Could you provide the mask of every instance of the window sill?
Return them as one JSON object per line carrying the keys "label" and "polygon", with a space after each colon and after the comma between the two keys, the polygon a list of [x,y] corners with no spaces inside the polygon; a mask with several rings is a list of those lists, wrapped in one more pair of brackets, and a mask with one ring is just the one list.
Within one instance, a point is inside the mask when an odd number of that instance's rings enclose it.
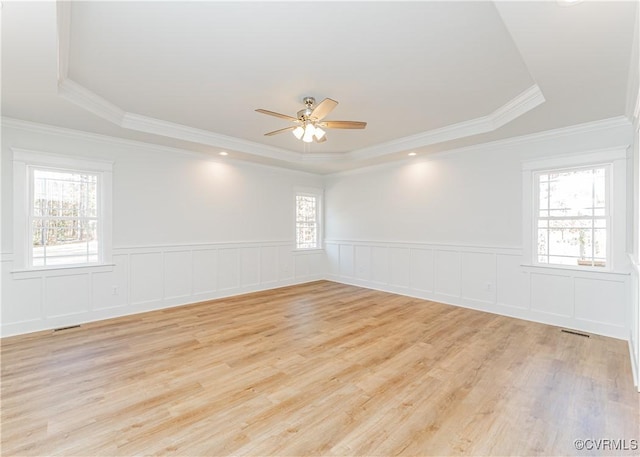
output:
{"label": "window sill", "polygon": [[79,265],[53,267],[41,267],[35,268],[14,270],[10,273],[14,275],[14,279],[25,279],[44,276],[60,276],[81,274],[85,274],[91,272],[111,272],[116,264],[110,263],[100,263],[102,264]]}
{"label": "window sill", "polygon": [[324,248],[295,248],[297,249],[293,249],[293,253],[296,254],[304,254],[306,253],[310,254],[324,252]]}
{"label": "window sill", "polygon": [[530,269],[540,271],[551,271],[555,270],[560,271],[565,271],[568,273],[581,273],[599,275],[629,275],[629,272],[619,271],[614,271],[607,269],[598,269],[586,267],[571,266],[553,265],[527,264],[521,264],[520,266],[526,269]]}

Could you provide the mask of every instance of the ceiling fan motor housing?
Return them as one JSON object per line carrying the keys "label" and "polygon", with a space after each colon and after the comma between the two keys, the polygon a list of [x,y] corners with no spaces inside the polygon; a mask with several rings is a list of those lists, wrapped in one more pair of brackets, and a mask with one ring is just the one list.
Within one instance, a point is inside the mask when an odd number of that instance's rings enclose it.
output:
{"label": "ceiling fan motor housing", "polygon": [[313,97],[304,97],[303,102],[306,106],[306,108],[297,112],[297,116],[299,120],[304,121],[309,120],[315,104],[315,98]]}

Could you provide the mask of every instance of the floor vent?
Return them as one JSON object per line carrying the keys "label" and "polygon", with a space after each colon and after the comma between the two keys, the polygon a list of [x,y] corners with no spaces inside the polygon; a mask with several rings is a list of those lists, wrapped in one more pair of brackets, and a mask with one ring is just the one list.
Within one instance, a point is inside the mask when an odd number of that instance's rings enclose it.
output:
{"label": "floor vent", "polygon": [[54,329],[53,331],[55,332],[67,330],[71,329],[78,328],[81,326],[79,325],[74,325],[70,326],[64,327]]}
{"label": "floor vent", "polygon": [[590,335],[583,333],[575,331],[565,329],[561,329],[561,332],[567,333],[588,338],[590,337]]}

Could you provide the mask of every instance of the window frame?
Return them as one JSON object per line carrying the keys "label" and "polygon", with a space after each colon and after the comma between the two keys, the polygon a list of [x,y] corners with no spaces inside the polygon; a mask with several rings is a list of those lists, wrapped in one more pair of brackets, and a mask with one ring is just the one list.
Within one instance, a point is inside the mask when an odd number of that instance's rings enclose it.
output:
{"label": "window frame", "polygon": [[[100,267],[112,264],[112,173],[113,163],[96,159],[79,158],[49,153],[12,148],[13,156],[13,183],[14,195],[13,204],[14,224],[13,228],[14,246],[14,264],[17,271],[61,270],[75,268]],[[47,265],[33,265],[33,218],[34,170],[46,170],[89,174],[97,176],[97,195],[98,261],[94,262]]]}
{"label": "window frame", "polygon": [[[554,156],[542,157],[522,160],[522,241],[522,266],[548,269],[573,270],[596,273],[624,273],[628,267],[626,259],[627,229],[627,168],[628,146],[620,146]],[[607,262],[605,267],[553,264],[541,263],[537,261],[537,219],[536,215],[538,194],[537,173],[570,169],[589,169],[604,165],[609,166],[608,201],[609,226],[607,230]]]}
{"label": "window frame", "polygon": [[35,265],[33,254],[33,241],[34,221],[37,219],[52,219],[52,217],[38,216],[34,215],[35,179],[35,171],[41,171],[62,172],[91,175],[96,177],[96,216],[93,218],[79,217],[65,217],[59,216],[59,220],[75,220],[90,219],[96,221],[98,242],[97,259],[95,262],[72,263],[62,263],[55,265],[63,268],[77,266],[86,266],[99,265],[103,263],[104,254],[103,243],[103,232],[102,227],[104,223],[102,215],[102,188],[103,176],[102,172],[65,168],[61,168],[29,164],[27,167],[28,199],[29,203],[28,208],[28,214],[27,229],[29,232],[28,236],[27,263],[28,268],[33,269],[54,267],[54,265],[46,265],[46,245],[45,247],[44,265]]}
{"label": "window frame", "polygon": [[[611,180],[612,163],[600,163],[588,165],[571,167],[553,168],[538,170],[533,171],[533,216],[532,241],[534,245],[532,249],[534,253],[532,260],[534,266],[564,267],[586,269],[596,271],[610,271],[611,259],[611,230],[612,226],[611,209],[611,195],[612,191]],[[570,219],[581,220],[591,219],[593,222],[597,219],[605,219],[606,229],[606,253],[604,266],[586,265],[571,265],[539,261],[538,242],[539,220],[568,220]],[[605,216],[587,216],[581,217],[577,216],[557,217],[548,216],[547,218],[540,217],[540,184],[539,179],[541,175],[546,174],[559,173],[577,171],[597,170],[595,169],[604,169],[605,175]],[[591,260],[594,261],[593,253],[594,239],[592,236],[592,251]],[[551,256],[547,253],[547,257]]]}
{"label": "window frame", "polygon": [[[293,210],[294,245],[294,251],[306,251],[323,250],[323,190],[318,188],[297,187],[294,189],[293,202]],[[298,227],[297,206],[297,196],[315,197],[316,201],[316,247],[299,247],[298,244],[297,231]]]}

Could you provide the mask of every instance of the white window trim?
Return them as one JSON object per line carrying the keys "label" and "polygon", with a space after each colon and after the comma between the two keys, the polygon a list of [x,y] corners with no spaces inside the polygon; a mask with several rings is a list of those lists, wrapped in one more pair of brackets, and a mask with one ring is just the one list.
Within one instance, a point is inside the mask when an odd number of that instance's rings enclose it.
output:
{"label": "white window trim", "polygon": [[[292,207],[293,207],[293,215],[294,247],[293,252],[301,252],[324,251],[324,233],[323,229],[324,223],[324,205],[323,198],[324,191],[322,188],[308,187],[294,187]],[[317,213],[317,247],[311,248],[297,248],[297,235],[296,198],[297,195],[305,195],[312,196],[317,198],[316,215]]]}
{"label": "white window trim", "polygon": [[[60,270],[83,267],[88,268],[112,265],[112,173],[113,163],[106,161],[74,157],[15,148],[11,148],[13,153],[13,213],[14,217],[13,232],[14,260],[15,272],[51,270]],[[100,183],[99,189],[100,227],[102,231],[98,263],[46,266],[31,266],[31,246],[29,237],[30,229],[29,225],[31,197],[30,175],[32,168],[47,168],[90,172],[98,174]]]}
{"label": "white window trim", "polygon": [[[626,184],[626,169],[628,153],[628,145],[596,150],[573,154],[534,159],[522,162],[522,173],[523,223],[522,227],[523,251],[522,266],[550,269],[560,269],[599,272],[627,272],[628,262],[626,258],[627,197]],[[538,263],[536,259],[537,245],[537,238],[534,223],[536,219],[534,216],[537,187],[535,180],[536,173],[550,170],[576,168],[583,168],[598,165],[609,165],[610,169],[609,178],[609,193],[608,197],[610,224],[607,235],[607,267],[577,266],[567,266],[552,264]]]}

